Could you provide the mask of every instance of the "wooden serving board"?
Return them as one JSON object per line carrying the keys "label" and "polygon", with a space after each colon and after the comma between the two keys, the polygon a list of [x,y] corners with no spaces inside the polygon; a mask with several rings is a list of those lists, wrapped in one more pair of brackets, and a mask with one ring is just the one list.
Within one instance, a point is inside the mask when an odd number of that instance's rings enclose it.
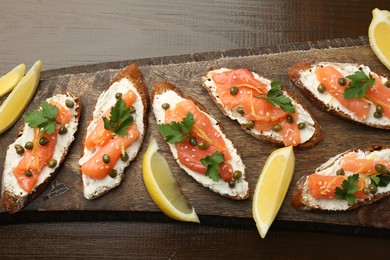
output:
{"label": "wooden serving board", "polygon": [[[348,212],[322,214],[298,212],[290,207],[291,192],[296,182],[301,176],[312,172],[331,157],[353,147],[365,147],[374,144],[390,145],[389,132],[357,125],[337,118],[312,105],[295,87],[288,77],[287,72],[289,67],[303,59],[311,59],[320,61],[351,62],[368,64],[374,72],[389,74],[388,70],[380,63],[369,47],[367,39],[363,37],[356,39],[342,39],[318,42],[302,43],[262,48],[206,53],[168,57],[106,63],[44,71],[38,91],[29,107],[36,108],[41,101],[55,94],[68,90],[79,94],[83,108],[78,132],[64,163],[61,167],[57,178],[48,189],[21,212],[14,215],[0,213],[0,220],[7,223],[14,218],[23,219],[24,216],[45,216],[43,220],[53,220],[48,213],[52,212],[58,215],[85,212],[104,214],[108,219],[116,213],[127,214],[156,213],[160,212],[149,196],[143,183],[141,162],[151,136],[158,138],[162,152],[169,163],[183,191],[201,217],[220,219],[217,216],[250,220],[252,216],[251,207],[253,192],[263,165],[268,156],[276,147],[253,138],[242,130],[238,124],[223,115],[201,86],[201,76],[209,67],[227,67],[234,68],[245,67],[271,79],[281,80],[291,92],[301,99],[321,125],[325,133],[324,140],[312,149],[295,151],[296,159],[296,168],[290,189],[278,215],[277,219],[282,221],[307,222],[367,227],[390,228],[390,198],[386,198],[376,203]],[[201,186],[179,168],[171,156],[156,129],[156,123],[153,114],[149,114],[149,126],[144,143],[137,157],[126,171],[126,178],[120,186],[102,197],[90,202],[84,198],[81,189],[81,182],[78,161],[80,156],[82,137],[86,123],[92,112],[97,98],[117,73],[128,64],[133,62],[138,63],[150,92],[154,84],[160,81],[168,81],[181,88],[184,93],[197,99],[205,106],[212,115],[222,122],[226,133],[235,143],[247,168],[247,176],[251,190],[249,199],[245,201],[235,201],[219,196]],[[13,128],[2,135],[0,141],[0,172],[2,172],[6,149],[13,140],[22,121],[20,120]]]}

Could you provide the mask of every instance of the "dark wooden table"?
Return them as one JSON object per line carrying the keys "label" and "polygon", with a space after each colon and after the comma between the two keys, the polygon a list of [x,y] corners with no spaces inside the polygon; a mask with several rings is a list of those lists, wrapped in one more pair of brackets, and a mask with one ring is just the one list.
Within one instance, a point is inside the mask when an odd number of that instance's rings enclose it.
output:
{"label": "dark wooden table", "polygon": [[[282,1],[242,1],[238,0],[204,1],[167,1],[163,0],[143,1],[63,1],[59,2],[31,0],[18,1],[2,0],[0,6],[2,13],[0,20],[0,75],[22,62],[29,67],[36,59],[43,59],[43,70],[95,63],[239,48],[248,48],[288,43],[361,36],[366,35],[371,18],[371,10],[375,8],[390,9],[390,4],[387,0],[379,1]],[[53,258],[58,257],[81,258],[91,257],[148,259],[163,258],[167,259],[216,258],[236,259],[261,258],[295,259],[321,257],[356,258],[388,255],[387,238],[379,234],[347,230],[331,232],[317,228],[309,229],[302,225],[292,229],[279,222],[274,224],[265,240],[261,239],[253,222],[247,220],[244,225],[232,226],[225,221],[196,225],[170,221],[163,216],[159,217],[160,221],[134,217],[129,221],[112,221],[108,213],[101,221],[58,222],[54,219],[47,223],[31,223],[0,226],[0,257],[23,258],[40,257]]]}

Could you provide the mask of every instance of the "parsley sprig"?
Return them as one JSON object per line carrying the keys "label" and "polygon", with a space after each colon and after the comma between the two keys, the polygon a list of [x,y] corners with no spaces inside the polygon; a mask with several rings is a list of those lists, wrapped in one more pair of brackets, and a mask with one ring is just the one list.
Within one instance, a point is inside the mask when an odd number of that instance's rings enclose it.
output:
{"label": "parsley sprig", "polygon": [[53,133],[55,129],[55,125],[57,124],[56,119],[58,112],[59,111],[57,107],[51,104],[46,101],[43,101],[40,109],[37,109],[26,112],[22,117],[25,122],[32,128],[40,128],[41,132],[41,136],[42,135],[46,132],[46,133],[51,134]]}
{"label": "parsley sprig", "polygon": [[207,167],[206,176],[210,177],[213,181],[218,181],[220,177],[219,172],[219,164],[223,162],[224,162],[224,155],[221,153],[217,151],[216,152],[209,156],[207,156],[199,161],[203,164],[203,165]]}
{"label": "parsley sprig", "polygon": [[281,90],[282,83],[281,82],[276,80],[271,82],[271,88],[268,92],[266,96],[254,96],[257,98],[263,98],[265,99],[275,107],[279,107],[284,111],[288,113],[295,113],[295,110],[290,98],[286,96],[284,96],[282,91]]}
{"label": "parsley sprig", "polygon": [[157,125],[157,129],[160,133],[166,140],[169,143],[180,143],[187,139],[187,138],[191,138],[191,137],[190,133],[194,122],[194,118],[193,114],[189,112],[183,119],[181,122],[176,122],[174,121],[170,123],[164,124],[159,124]]}
{"label": "parsley sprig", "polygon": [[123,137],[127,135],[127,131],[126,131],[129,126],[134,123],[134,120],[132,116],[131,117],[131,112],[130,108],[126,108],[126,104],[124,100],[121,98],[117,100],[115,105],[111,108],[110,114],[110,118],[108,119],[107,117],[103,117],[104,124],[104,128],[108,130],[111,130],[116,134]]}
{"label": "parsley sprig", "polygon": [[351,80],[349,84],[349,88],[346,88],[344,92],[344,97],[345,99],[358,98],[362,98],[366,95],[365,94],[369,87],[372,87],[375,83],[375,78],[372,77],[371,73],[369,73],[369,77],[367,77],[365,73],[363,71],[359,70],[353,74],[346,77]]}
{"label": "parsley sprig", "polygon": [[386,174],[374,174],[376,175],[371,175],[370,178],[372,182],[371,183],[378,187],[386,187],[390,182],[390,176]]}
{"label": "parsley sprig", "polygon": [[358,188],[359,174],[355,174],[348,176],[348,178],[342,182],[342,188],[336,187],[335,194],[337,199],[343,199],[347,200],[348,205],[353,205],[356,201],[356,196],[354,193],[358,191]]}

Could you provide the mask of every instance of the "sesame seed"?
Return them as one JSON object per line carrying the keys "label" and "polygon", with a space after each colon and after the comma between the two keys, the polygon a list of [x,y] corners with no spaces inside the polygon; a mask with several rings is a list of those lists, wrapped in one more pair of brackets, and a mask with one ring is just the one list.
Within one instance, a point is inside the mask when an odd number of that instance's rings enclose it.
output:
{"label": "sesame seed", "polygon": [[188,158],[184,159],[188,162],[191,160]]}

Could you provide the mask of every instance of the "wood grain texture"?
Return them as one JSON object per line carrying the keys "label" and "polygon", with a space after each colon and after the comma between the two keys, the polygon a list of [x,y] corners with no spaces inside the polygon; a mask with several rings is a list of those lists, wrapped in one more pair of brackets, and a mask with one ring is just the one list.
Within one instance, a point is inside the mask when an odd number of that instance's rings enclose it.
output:
{"label": "wood grain texture", "polygon": [[[337,118],[319,109],[306,99],[294,86],[290,81],[287,74],[288,68],[303,59],[309,58],[320,61],[353,62],[370,64],[371,69],[379,73],[386,73],[387,69],[377,61],[367,44],[366,38],[352,40],[338,40],[319,43],[302,44],[301,48],[312,47],[307,50],[300,50],[298,46],[279,46],[272,49],[258,49],[251,52],[276,51],[270,54],[242,56],[247,50],[232,52],[230,56],[223,55],[218,59],[207,59],[208,53],[197,55],[203,59],[195,62],[191,55],[166,58],[166,64],[155,65],[155,59],[144,60],[140,67],[149,90],[159,81],[171,82],[180,88],[185,94],[194,97],[204,105],[210,113],[222,122],[226,133],[235,143],[247,168],[247,177],[251,190],[250,199],[243,201],[232,201],[206,190],[187,175],[177,166],[157,131],[155,119],[151,113],[149,117],[150,126],[146,134],[146,143],[152,135],[160,141],[161,151],[166,158],[184,193],[201,216],[216,216],[246,218],[251,218],[251,199],[261,169],[266,159],[276,147],[255,139],[246,133],[233,121],[224,116],[201,86],[201,76],[209,67],[227,67],[234,68],[245,67],[269,78],[281,80],[291,92],[301,99],[321,125],[325,133],[324,141],[308,151],[296,151],[296,166],[292,184],[292,188],[300,177],[311,172],[329,158],[351,148],[369,146],[373,144],[388,145],[390,141],[385,130],[364,127]],[[82,196],[78,165],[81,140],[86,123],[85,118],[91,114],[99,94],[120,70],[107,68],[107,63],[83,67],[69,68],[67,72],[73,71],[73,74],[62,75],[62,70],[50,71],[51,77],[44,75],[37,93],[31,106],[35,107],[42,100],[56,93],[66,90],[77,92],[84,107],[80,123],[80,129],[56,182],[65,184],[69,191],[51,199],[47,199],[52,190],[48,190],[25,209],[25,211],[61,211],[65,210],[80,211],[97,211],[160,212],[151,200],[143,184],[141,160],[148,145],[143,145],[136,159],[126,171],[127,178],[119,187],[100,198],[93,201],[87,201]],[[382,210],[390,203],[390,199],[384,199],[377,203],[350,212],[325,214],[311,214],[296,211],[290,207],[291,188],[278,215],[278,220],[313,222],[332,224],[359,226],[371,226],[381,228],[390,228],[390,222],[382,220],[390,215],[390,211]],[[0,146],[6,147],[15,134],[17,126],[7,132],[0,141]],[[376,213],[379,208],[383,217],[377,220],[370,213]],[[79,68],[89,72],[74,74]],[[5,158],[5,150],[1,150],[0,158]],[[322,46],[313,50],[312,46]],[[353,43],[359,46],[349,46]],[[110,63],[114,67],[118,66]]]}
{"label": "wood grain texture", "polygon": [[[273,230],[267,235],[267,239],[262,240],[255,229],[238,228],[225,228],[182,223],[116,222],[86,223],[76,222],[74,223],[59,223],[53,224],[45,223],[21,225],[0,226],[0,231],[2,235],[0,242],[0,255],[16,259],[26,259],[37,258],[42,259],[55,258],[62,258],[83,259],[87,258],[130,259],[314,259],[323,259],[327,258],[346,259],[366,255],[368,247],[372,258],[387,255],[388,251],[387,247],[388,241],[378,238],[319,233],[303,232],[293,238],[290,231]],[[323,241],[327,241],[326,248],[320,246]]]}
{"label": "wood grain texture", "polygon": [[0,53],[1,59],[0,74],[4,73],[17,64],[24,62],[29,65],[38,59],[43,59],[43,69],[60,68],[70,66],[112,61],[173,55],[238,48],[245,48],[259,46],[271,46],[276,44],[319,40],[367,35],[367,30],[371,17],[371,10],[376,7],[385,9],[389,7],[387,0],[367,1],[328,1],[278,0],[274,1],[228,0],[211,1],[205,0],[196,1],[156,0],[145,1],[133,0],[128,1],[120,0],[109,2],[102,0],[77,1],[73,0],[52,2],[48,0],[25,0],[16,2],[12,0],[2,0],[0,4],[2,15],[0,19]]}

